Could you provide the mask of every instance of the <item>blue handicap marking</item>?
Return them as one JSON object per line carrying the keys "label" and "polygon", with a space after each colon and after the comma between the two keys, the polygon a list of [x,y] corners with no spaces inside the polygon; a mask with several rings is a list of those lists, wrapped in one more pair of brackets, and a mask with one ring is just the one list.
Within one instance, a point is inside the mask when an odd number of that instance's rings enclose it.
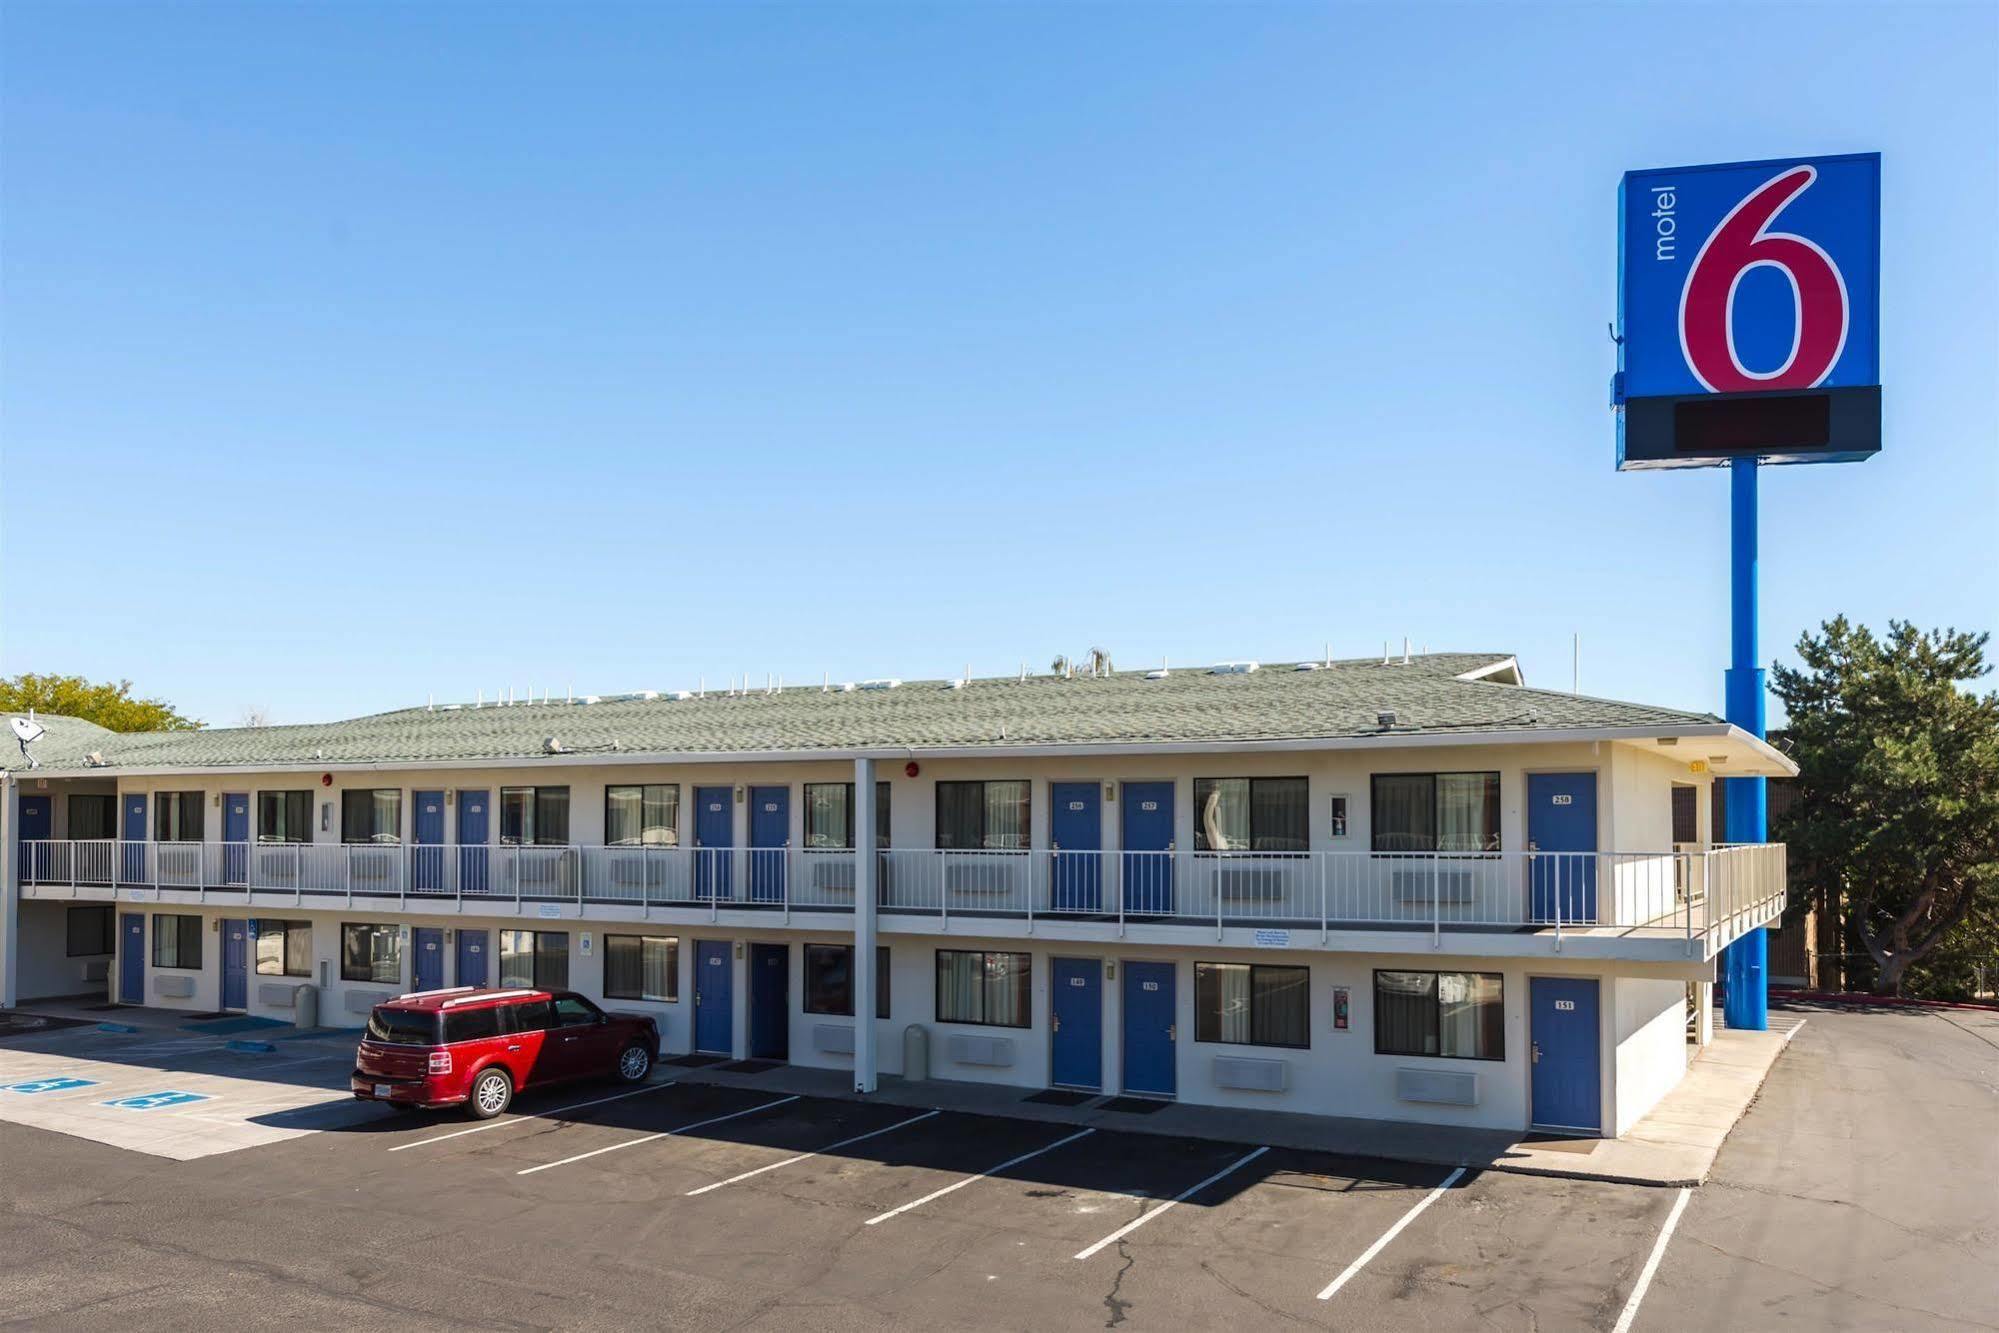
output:
{"label": "blue handicap marking", "polygon": [[0,1085],[0,1090],[29,1095],[72,1090],[96,1085],[96,1081],[72,1077],[45,1077]]}
{"label": "blue handicap marking", "polygon": [[174,1090],[135,1095],[104,1101],[102,1105],[122,1109],[147,1111],[210,1099],[208,1095]]}

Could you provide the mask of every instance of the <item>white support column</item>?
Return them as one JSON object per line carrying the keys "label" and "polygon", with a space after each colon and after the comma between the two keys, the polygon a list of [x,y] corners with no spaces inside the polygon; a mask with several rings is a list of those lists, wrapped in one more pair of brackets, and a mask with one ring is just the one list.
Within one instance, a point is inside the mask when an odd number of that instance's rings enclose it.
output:
{"label": "white support column", "polygon": [[8,773],[0,773],[0,856],[5,858],[0,865],[0,1008],[13,1008],[18,1002],[19,931],[21,910],[18,805],[15,779]]}
{"label": "white support column", "polygon": [[856,1092],[871,1093],[877,1090],[878,1034],[875,963],[878,933],[875,764],[871,758],[855,760],[854,785],[854,831],[855,854],[853,995],[854,999],[854,1084]]}

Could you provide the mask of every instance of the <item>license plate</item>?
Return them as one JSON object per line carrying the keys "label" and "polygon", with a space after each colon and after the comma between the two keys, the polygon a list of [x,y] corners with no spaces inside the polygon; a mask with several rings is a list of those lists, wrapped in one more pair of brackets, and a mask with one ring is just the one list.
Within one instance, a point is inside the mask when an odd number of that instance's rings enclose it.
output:
{"label": "license plate", "polygon": [[390,1096],[391,1092],[391,1085],[380,1083],[374,1084],[374,1095],[379,1098],[386,1098]]}

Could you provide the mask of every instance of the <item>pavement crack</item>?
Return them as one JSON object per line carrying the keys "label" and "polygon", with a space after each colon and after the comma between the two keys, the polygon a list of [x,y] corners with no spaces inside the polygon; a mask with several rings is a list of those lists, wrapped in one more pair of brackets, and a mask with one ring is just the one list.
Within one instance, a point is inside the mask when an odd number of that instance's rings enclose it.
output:
{"label": "pavement crack", "polygon": [[1873,1294],[1826,1282],[1806,1272],[1730,1249],[1707,1238],[1698,1236],[1688,1238],[1693,1243],[1718,1255],[1789,1276],[1808,1284],[1822,1294],[1834,1293],[1888,1309],[1917,1314],[1978,1328],[1999,1329],[1999,1324],[1963,1318],[1925,1307],[1890,1301]]}
{"label": "pavement crack", "polygon": [[1104,1326],[1108,1328],[1116,1328],[1124,1323],[1132,1303],[1121,1296],[1121,1290],[1126,1276],[1135,1264],[1135,1257],[1125,1239],[1117,1242],[1117,1250],[1122,1261],[1113,1275],[1111,1285],[1104,1298],[1104,1304],[1109,1315]]}

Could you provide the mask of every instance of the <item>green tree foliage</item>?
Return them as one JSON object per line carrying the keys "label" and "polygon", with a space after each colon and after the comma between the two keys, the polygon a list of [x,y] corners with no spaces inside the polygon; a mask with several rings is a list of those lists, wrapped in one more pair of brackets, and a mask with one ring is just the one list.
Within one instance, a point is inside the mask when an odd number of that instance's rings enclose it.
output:
{"label": "green tree foliage", "polygon": [[32,709],[39,713],[84,719],[117,733],[199,729],[203,722],[186,717],[161,700],[133,698],[131,682],[93,683],[81,677],[25,673],[0,682],[0,711],[25,713]]}
{"label": "green tree foliage", "polygon": [[1877,964],[1876,993],[1901,994],[1907,970],[1999,912],[1999,693],[1976,694],[1969,684],[1990,672],[1983,653],[1990,635],[1918,629],[1892,620],[1885,641],[1839,617],[1798,643],[1802,669],[1777,667],[1773,687],[1786,706],[1792,757],[1800,764],[1798,801],[1776,832],[1791,848],[1794,882],[1836,884],[1848,906],[1853,931]]}

